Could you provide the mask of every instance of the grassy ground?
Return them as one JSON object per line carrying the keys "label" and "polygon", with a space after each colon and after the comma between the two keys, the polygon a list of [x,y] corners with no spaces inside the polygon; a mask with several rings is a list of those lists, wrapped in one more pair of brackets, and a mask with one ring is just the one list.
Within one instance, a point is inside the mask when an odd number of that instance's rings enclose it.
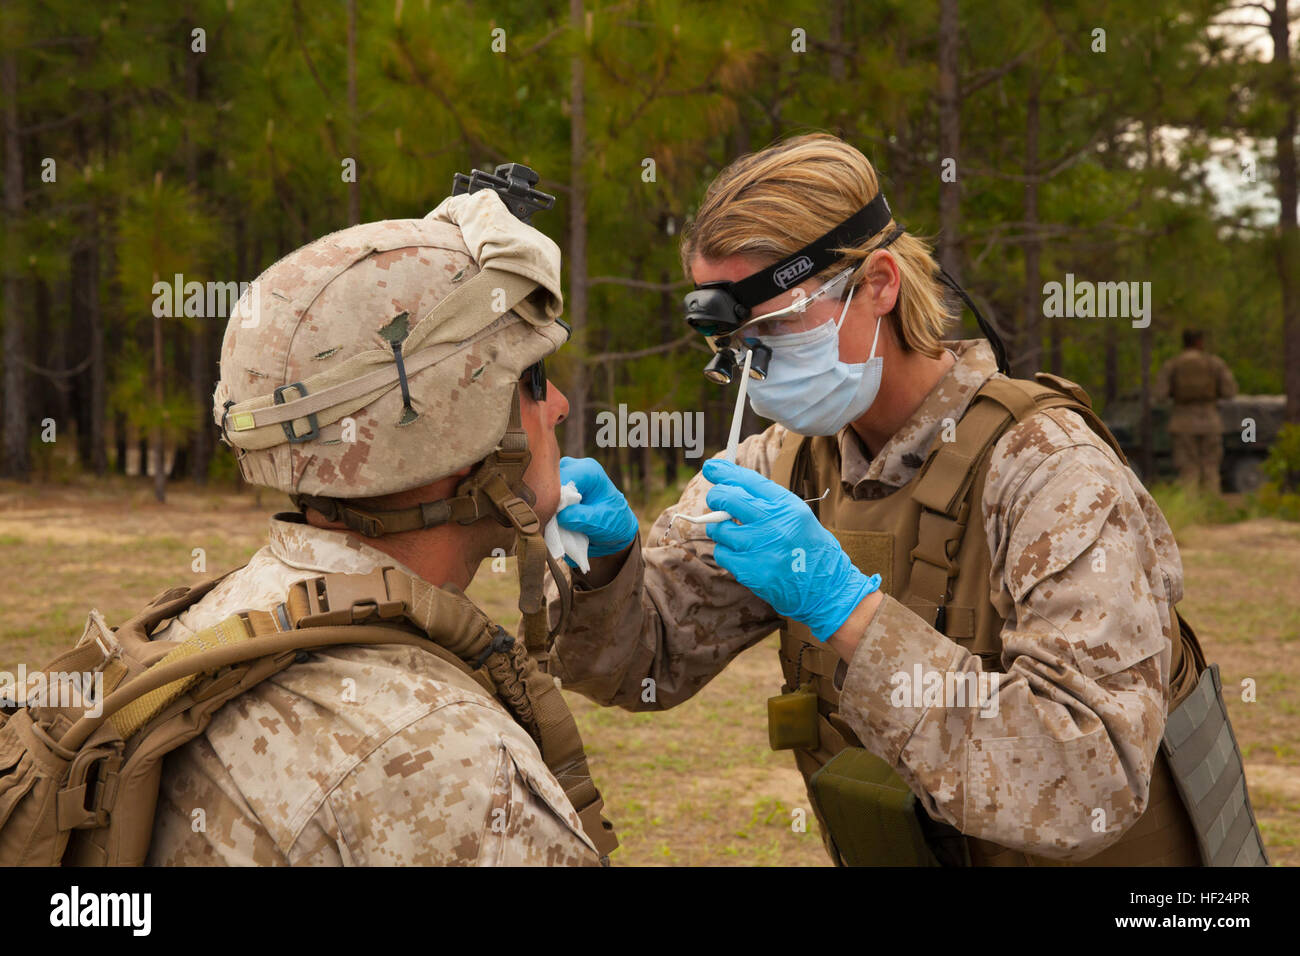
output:
{"label": "grassy ground", "polygon": [[[597,707],[568,694],[589,749],[593,769],[623,843],[615,862],[628,865],[679,864],[825,865],[827,861],[810,812],[805,833],[791,827],[796,812],[808,801],[788,755],[772,753],[767,746],[765,700],[780,689],[773,637],[742,655],[690,702],[663,714],[635,714]],[[272,493],[239,496],[174,487],[165,506],[156,505],[143,483],[116,481],[37,487],[0,483],[0,667],[38,666],[80,634],[88,607],[97,606],[112,624],[121,621],[161,589],[196,578],[197,548],[210,572],[242,563],[264,541],[267,516],[288,503]],[[1252,799],[1274,863],[1300,864],[1300,732],[1300,589],[1295,588],[1300,557],[1300,525],[1262,519],[1226,525],[1181,524],[1179,531],[1188,594],[1179,608],[1196,628],[1211,660],[1220,664],[1232,721],[1246,758]],[[473,597],[508,628],[516,619],[513,572],[492,575],[486,565],[470,590]],[[1242,701],[1242,680],[1254,680],[1256,702]]]}

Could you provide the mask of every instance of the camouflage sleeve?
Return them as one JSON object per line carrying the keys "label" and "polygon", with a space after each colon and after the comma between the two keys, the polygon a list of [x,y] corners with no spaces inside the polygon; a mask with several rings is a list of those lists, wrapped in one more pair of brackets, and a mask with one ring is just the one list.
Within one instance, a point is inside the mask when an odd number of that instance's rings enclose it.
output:
{"label": "camouflage sleeve", "polygon": [[1215,363],[1218,381],[1218,398],[1234,398],[1238,392],[1238,386],[1231,370],[1227,363],[1219,357],[1215,355]]}
{"label": "camouflage sleeve", "polygon": [[312,831],[320,831],[336,845],[345,865],[386,866],[508,865],[513,866],[599,865],[599,859],[568,800],[522,728],[491,715],[486,723],[495,730],[495,742],[484,735],[483,705],[468,702],[441,707],[406,725],[365,758],[333,789],[294,849],[308,851]]}
{"label": "camouflage sleeve", "polygon": [[[679,501],[656,519],[643,541],[638,537],[617,577],[603,588],[589,589],[576,576],[572,611],[566,630],[556,641],[556,670],[566,689],[574,690],[603,705],[617,705],[630,710],[667,709],[687,699],[700,690],[737,655],[780,626],[776,613],[713,561],[713,543],[701,525],[670,521],[673,514],[700,515],[710,510],[704,499],[711,485],[698,473],[688,484]],[[737,463],[770,476],[785,429],[775,424],[738,445]],[[548,582],[548,595],[554,596],[554,584]]]}
{"label": "camouflage sleeve", "polygon": [[1181,566],[1169,527],[1143,487],[1072,411],[1045,411],[1008,431],[994,450],[983,502],[983,517],[992,560],[991,598],[1003,617],[1003,673],[984,707],[943,707],[897,693],[899,672],[979,673],[982,662],[887,596],[864,633],[844,681],[842,701],[846,717],[869,749],[894,765],[932,814],[972,836],[1046,857],[1084,859],[1114,843],[1147,805],[1151,769],[1166,718],[1173,604],[1181,597]]}

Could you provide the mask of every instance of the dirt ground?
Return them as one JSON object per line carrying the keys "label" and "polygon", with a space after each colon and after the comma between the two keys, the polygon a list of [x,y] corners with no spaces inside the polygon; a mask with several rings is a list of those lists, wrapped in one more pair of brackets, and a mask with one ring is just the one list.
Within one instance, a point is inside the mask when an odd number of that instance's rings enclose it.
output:
{"label": "dirt ground", "polygon": [[[569,693],[591,758],[591,766],[623,843],[613,860],[621,865],[827,865],[801,780],[787,755],[768,750],[765,700],[780,691],[774,636],[744,654],[691,701],[663,714],[635,714],[597,707]],[[46,487],[0,484],[0,668],[37,667],[80,634],[89,607],[96,607],[117,624],[162,589],[210,573],[240,564],[264,541],[267,516],[288,502],[272,493],[232,495],[174,486],[165,505],[158,505],[142,483],[115,480]],[[1231,718],[1246,760],[1251,797],[1274,864],[1300,864],[1300,630],[1300,525],[1258,520],[1232,525],[1190,527],[1179,535],[1186,579],[1181,611],[1196,629],[1210,659],[1219,663]],[[484,565],[469,594],[508,628],[516,621],[513,572],[492,574]],[[804,832],[792,825],[801,815],[808,820]]]}

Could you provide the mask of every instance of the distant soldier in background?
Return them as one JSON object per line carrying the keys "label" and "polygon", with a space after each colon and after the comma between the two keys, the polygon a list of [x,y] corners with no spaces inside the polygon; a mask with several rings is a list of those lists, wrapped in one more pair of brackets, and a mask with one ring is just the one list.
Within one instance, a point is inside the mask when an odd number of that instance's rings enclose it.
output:
{"label": "distant soldier in background", "polygon": [[1184,350],[1163,365],[1157,376],[1155,396],[1158,400],[1172,399],[1173,405],[1168,428],[1171,437],[1173,457],[1181,482],[1189,488],[1198,486],[1217,495],[1220,491],[1220,466],[1223,456],[1222,423],[1217,406],[1217,399],[1234,397],[1237,393],[1237,385],[1230,369],[1222,359],[1205,351],[1203,333],[1193,328],[1183,331]]}

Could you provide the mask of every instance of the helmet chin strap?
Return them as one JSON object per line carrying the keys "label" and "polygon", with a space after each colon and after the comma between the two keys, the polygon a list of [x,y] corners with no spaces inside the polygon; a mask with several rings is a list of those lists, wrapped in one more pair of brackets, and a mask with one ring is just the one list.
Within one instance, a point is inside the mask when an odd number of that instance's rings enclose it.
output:
{"label": "helmet chin strap", "polygon": [[[555,636],[562,631],[571,605],[572,593],[559,565],[546,549],[540,520],[533,508],[537,497],[522,479],[532,457],[521,420],[518,384],[512,396],[508,427],[497,447],[457,487],[455,496],[394,510],[375,511],[359,507],[345,499],[299,494],[290,497],[301,511],[310,506],[331,521],[337,521],[368,538],[431,527],[453,521],[464,526],[489,517],[515,531],[517,568],[520,588],[519,603],[527,649],[545,670]],[[560,617],[555,628],[549,630],[544,588],[545,568],[550,567],[560,595]]]}

